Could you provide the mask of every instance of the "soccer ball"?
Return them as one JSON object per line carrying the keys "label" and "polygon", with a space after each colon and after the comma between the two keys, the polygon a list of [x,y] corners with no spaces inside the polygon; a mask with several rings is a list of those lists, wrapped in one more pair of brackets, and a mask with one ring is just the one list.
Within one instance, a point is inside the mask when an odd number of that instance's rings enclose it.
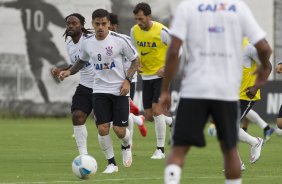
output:
{"label": "soccer ball", "polygon": [[97,164],[96,160],[91,156],[89,155],[80,155],[75,158],[74,159],[72,163],[72,171],[78,178],[82,179],[86,179],[90,177],[90,175],[92,175],[96,173],[98,167]]}
{"label": "soccer ball", "polygon": [[215,125],[214,124],[210,124],[207,130],[208,131],[208,135],[212,136],[216,136],[217,135],[217,131]]}

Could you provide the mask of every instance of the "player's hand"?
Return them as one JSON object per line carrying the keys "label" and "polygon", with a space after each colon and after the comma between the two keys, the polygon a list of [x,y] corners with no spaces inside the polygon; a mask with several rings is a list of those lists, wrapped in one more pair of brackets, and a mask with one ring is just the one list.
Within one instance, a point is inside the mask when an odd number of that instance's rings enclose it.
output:
{"label": "player's hand", "polygon": [[171,105],[171,97],[169,92],[162,92],[160,96],[160,100],[157,105],[156,107],[157,112],[162,113],[160,114],[165,114],[165,113],[169,112]]}
{"label": "player's hand", "polygon": [[70,76],[71,73],[70,70],[64,70],[66,71],[61,71],[59,75],[59,79],[62,81],[69,76]]}
{"label": "player's hand", "polygon": [[157,75],[160,77],[164,77],[165,68],[164,67],[160,68],[157,72]]}
{"label": "player's hand", "polygon": [[247,88],[243,91],[245,91],[247,96],[251,99],[253,99],[254,98],[256,94],[259,89],[257,86],[251,86]]}
{"label": "player's hand", "polygon": [[59,73],[60,75],[61,70],[57,68],[52,68],[51,71],[52,76],[56,78],[59,78]]}
{"label": "player's hand", "polygon": [[129,92],[130,88],[130,84],[128,80],[124,80],[124,81],[121,86],[120,91],[120,96],[126,96]]}
{"label": "player's hand", "polygon": [[280,74],[282,73],[282,64],[278,64],[276,67],[276,72]]}

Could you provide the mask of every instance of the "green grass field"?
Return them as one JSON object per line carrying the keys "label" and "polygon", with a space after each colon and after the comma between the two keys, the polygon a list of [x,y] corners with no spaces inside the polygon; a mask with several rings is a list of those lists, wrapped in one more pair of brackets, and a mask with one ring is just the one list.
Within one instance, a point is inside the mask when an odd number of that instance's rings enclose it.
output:
{"label": "green grass field", "polygon": [[[87,180],[79,180],[72,174],[71,167],[71,163],[74,157],[78,155],[74,140],[72,137],[72,127],[70,118],[55,119],[51,118],[41,119],[30,119],[20,118],[16,119],[2,118],[0,122],[0,184],[42,184],[51,183],[70,184],[75,183],[132,184],[138,184],[142,183],[155,184],[163,183],[163,178],[164,160],[151,160],[150,157],[155,149],[155,140],[153,124],[147,122],[147,127],[149,131],[146,138],[141,137],[136,127],[134,136],[133,149],[133,165],[129,168],[124,168],[122,162],[120,144],[116,136],[112,135],[114,141],[115,155],[119,168],[119,172],[111,175],[106,175],[101,173],[105,168],[107,163],[97,141],[97,133],[95,125],[92,120],[88,120],[87,124],[89,137],[88,142],[88,147],[89,153],[95,157],[98,163],[98,173]],[[215,184],[224,183],[224,178],[222,158],[217,141],[215,137],[206,136],[207,140],[207,147],[203,149],[193,148],[186,159],[186,164],[182,174],[181,184]],[[243,160],[246,166],[246,171],[243,172],[243,182],[247,184],[282,184],[282,164],[281,160],[282,146],[282,137],[273,135],[270,141],[264,145],[261,158],[256,164],[249,164],[249,146],[245,144],[240,144],[240,152]],[[250,128],[250,133],[256,136],[262,136],[262,132],[257,126],[253,125]],[[169,146],[165,151],[169,153]]]}

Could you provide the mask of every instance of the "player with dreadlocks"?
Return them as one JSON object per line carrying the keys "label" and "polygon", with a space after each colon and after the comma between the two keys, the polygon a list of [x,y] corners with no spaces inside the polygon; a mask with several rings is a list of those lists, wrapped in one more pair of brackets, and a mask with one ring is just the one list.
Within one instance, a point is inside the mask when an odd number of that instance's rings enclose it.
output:
{"label": "player with dreadlocks", "polygon": [[[93,108],[92,101],[92,91],[94,70],[92,65],[88,61],[80,71],[80,82],[72,99],[72,107],[71,105],[72,119],[75,139],[80,154],[88,154],[87,147],[87,130],[85,124],[86,120],[88,116],[91,112]],[[52,68],[52,74],[54,77],[58,77],[59,73],[70,68],[76,61],[78,59],[82,41],[86,38],[90,36],[91,32],[84,28],[85,18],[81,15],[77,13],[69,14],[65,19],[66,23],[66,30],[63,36],[65,36],[65,41],[69,35],[71,39],[67,44],[67,50],[70,60],[70,65],[66,68],[61,69],[57,68]]]}

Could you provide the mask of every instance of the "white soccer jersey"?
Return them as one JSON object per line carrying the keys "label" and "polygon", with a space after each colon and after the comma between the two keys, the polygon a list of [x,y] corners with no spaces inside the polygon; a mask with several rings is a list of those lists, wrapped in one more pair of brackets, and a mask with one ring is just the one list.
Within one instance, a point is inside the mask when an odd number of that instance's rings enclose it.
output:
{"label": "white soccer jersey", "polygon": [[106,93],[115,95],[119,96],[121,86],[124,81],[126,76],[125,71],[125,56],[130,62],[137,58],[138,54],[130,43],[124,37],[117,33],[110,31],[106,38],[103,40],[97,40],[94,35],[88,38],[83,41],[81,51],[80,58],[82,61],[86,61],[90,60],[94,67],[94,72],[93,93]]}
{"label": "white soccer jersey", "polygon": [[260,28],[246,4],[240,0],[186,0],[179,4],[175,15],[171,25],[171,34],[184,42],[185,46],[188,50],[189,55],[189,59],[184,71],[184,78],[182,81],[181,98],[210,99],[228,101],[234,101],[239,99],[239,90],[242,71],[242,40],[245,35],[253,45],[265,37],[265,32]]}
{"label": "white soccer jersey", "polygon": [[[94,75],[94,70],[92,65],[88,62],[87,62],[83,68],[79,71],[80,73],[80,84],[86,87],[91,88],[93,87]],[[82,41],[87,37],[86,35],[82,35],[78,43],[75,43],[71,40],[67,45],[67,50],[70,60],[70,64],[73,65],[77,60],[79,58]],[[89,36],[91,35],[87,35]]]}

